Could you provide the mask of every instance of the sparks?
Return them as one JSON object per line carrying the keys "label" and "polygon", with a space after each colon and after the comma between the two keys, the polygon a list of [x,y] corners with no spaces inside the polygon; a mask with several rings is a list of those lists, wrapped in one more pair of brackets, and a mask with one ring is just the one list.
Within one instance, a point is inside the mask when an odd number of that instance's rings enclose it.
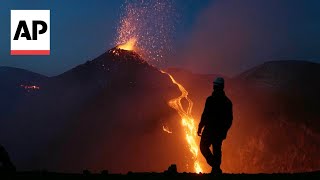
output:
{"label": "sparks", "polygon": [[[125,50],[133,50],[143,57],[148,63],[156,66],[161,64],[164,60],[165,55],[169,55],[172,50],[172,39],[174,39],[175,24],[177,20],[174,7],[174,2],[170,0],[147,0],[149,1],[141,0],[126,0],[122,8],[123,12],[120,16],[120,20],[119,24],[117,28],[117,36],[115,37],[115,41],[116,45],[127,45],[121,48]],[[133,46],[125,44],[128,42],[134,44],[135,49],[129,48]]]}
{"label": "sparks", "polygon": [[171,132],[167,126],[163,125],[163,131],[167,133],[172,134],[172,130]]}
{"label": "sparks", "polygon": [[[188,91],[180,84],[174,79],[172,75],[166,72],[161,70],[162,73],[168,75],[173,83],[178,86],[179,90],[181,91],[181,95],[178,97],[170,100],[169,102],[169,106],[176,110],[180,116],[181,118],[181,123],[184,129],[186,141],[187,141],[189,147],[189,151],[190,151],[192,155],[192,159],[194,160],[194,169],[196,173],[199,173],[203,171],[201,167],[201,165],[198,159],[199,147],[196,141],[196,127],[194,122],[194,118],[193,118],[191,113],[192,113],[193,102],[188,97]],[[181,103],[181,99],[186,99],[188,102],[188,106],[187,110],[184,109]]]}

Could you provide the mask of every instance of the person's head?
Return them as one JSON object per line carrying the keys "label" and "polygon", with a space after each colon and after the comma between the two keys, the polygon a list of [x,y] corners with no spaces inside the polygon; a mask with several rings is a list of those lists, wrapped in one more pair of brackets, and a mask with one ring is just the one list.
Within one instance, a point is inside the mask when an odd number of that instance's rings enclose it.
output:
{"label": "person's head", "polygon": [[213,86],[214,90],[220,91],[224,90],[224,78],[220,77],[217,77],[213,82]]}

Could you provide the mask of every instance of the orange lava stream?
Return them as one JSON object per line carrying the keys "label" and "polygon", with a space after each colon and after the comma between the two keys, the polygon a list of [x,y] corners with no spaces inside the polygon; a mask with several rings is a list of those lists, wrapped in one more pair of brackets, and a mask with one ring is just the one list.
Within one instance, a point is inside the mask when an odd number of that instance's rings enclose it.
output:
{"label": "orange lava stream", "polygon": [[[196,173],[199,173],[203,171],[201,167],[201,165],[198,159],[199,147],[197,142],[196,141],[197,135],[196,131],[197,131],[196,127],[192,113],[193,103],[188,97],[188,91],[180,84],[174,79],[172,75],[164,71],[160,70],[163,74],[167,74],[170,78],[173,84],[177,85],[180,91],[181,91],[181,95],[179,97],[172,99],[168,102],[169,106],[177,111],[181,118],[181,122],[184,129],[186,141],[187,141],[189,148],[190,153],[191,151],[193,162],[194,160],[194,169]],[[117,48],[130,51],[134,50],[137,39],[138,38],[131,38],[130,40],[125,43],[121,45],[117,46]],[[182,107],[181,101],[182,99],[186,99],[188,103],[188,106],[186,110]],[[163,126],[163,131],[164,131],[170,134],[172,133],[167,127]]]}
{"label": "orange lava stream", "polygon": [[[196,131],[197,131],[195,123],[191,113],[192,113],[193,102],[188,98],[188,91],[180,84],[174,79],[172,75],[164,71],[160,70],[163,74],[167,74],[170,78],[172,82],[173,83],[178,86],[179,90],[181,91],[181,95],[178,97],[170,100],[169,102],[169,106],[176,110],[180,116],[181,118],[181,122],[185,132],[185,137],[187,142],[189,146],[189,149],[192,155],[192,159],[194,160],[194,168],[196,173],[199,173],[203,171],[201,167],[201,165],[198,159],[199,147],[197,141],[196,143],[196,138],[197,136]],[[187,110],[184,109],[181,103],[181,99],[186,99],[188,103],[188,107]]]}

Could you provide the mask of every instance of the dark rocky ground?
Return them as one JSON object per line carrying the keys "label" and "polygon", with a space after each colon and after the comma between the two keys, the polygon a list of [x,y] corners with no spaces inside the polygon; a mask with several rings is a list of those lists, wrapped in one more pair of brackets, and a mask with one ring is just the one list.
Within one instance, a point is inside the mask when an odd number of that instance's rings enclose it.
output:
{"label": "dark rocky ground", "polygon": [[47,179],[200,179],[244,179],[266,179],[266,178],[270,179],[279,178],[284,179],[282,178],[289,179],[320,179],[320,170],[315,172],[302,173],[284,174],[228,174],[216,175],[206,174],[184,173],[172,173],[174,174],[152,172],[148,173],[138,173],[130,172],[126,174],[108,174],[107,172],[97,173],[96,174],[92,173],[85,172],[81,174],[70,174],[47,172],[18,172],[14,174],[1,174],[0,179],[30,179],[34,180]]}

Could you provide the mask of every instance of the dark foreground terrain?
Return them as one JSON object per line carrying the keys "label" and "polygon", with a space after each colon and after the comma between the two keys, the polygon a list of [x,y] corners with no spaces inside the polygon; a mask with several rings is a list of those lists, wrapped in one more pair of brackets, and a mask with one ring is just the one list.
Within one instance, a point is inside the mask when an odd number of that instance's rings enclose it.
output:
{"label": "dark foreground terrain", "polygon": [[214,179],[244,179],[242,178],[249,179],[266,179],[264,178],[272,179],[276,178],[287,179],[320,179],[320,171],[315,172],[302,173],[284,174],[228,174],[216,175],[206,174],[184,173],[169,174],[165,173],[154,173],[156,172],[148,173],[133,173],[129,172],[128,174],[109,174],[105,172],[94,174],[95,173],[71,174],[58,173],[42,172],[19,172],[15,174],[7,175],[9,174],[1,174],[0,179],[34,179],[32,180],[39,179]]}

